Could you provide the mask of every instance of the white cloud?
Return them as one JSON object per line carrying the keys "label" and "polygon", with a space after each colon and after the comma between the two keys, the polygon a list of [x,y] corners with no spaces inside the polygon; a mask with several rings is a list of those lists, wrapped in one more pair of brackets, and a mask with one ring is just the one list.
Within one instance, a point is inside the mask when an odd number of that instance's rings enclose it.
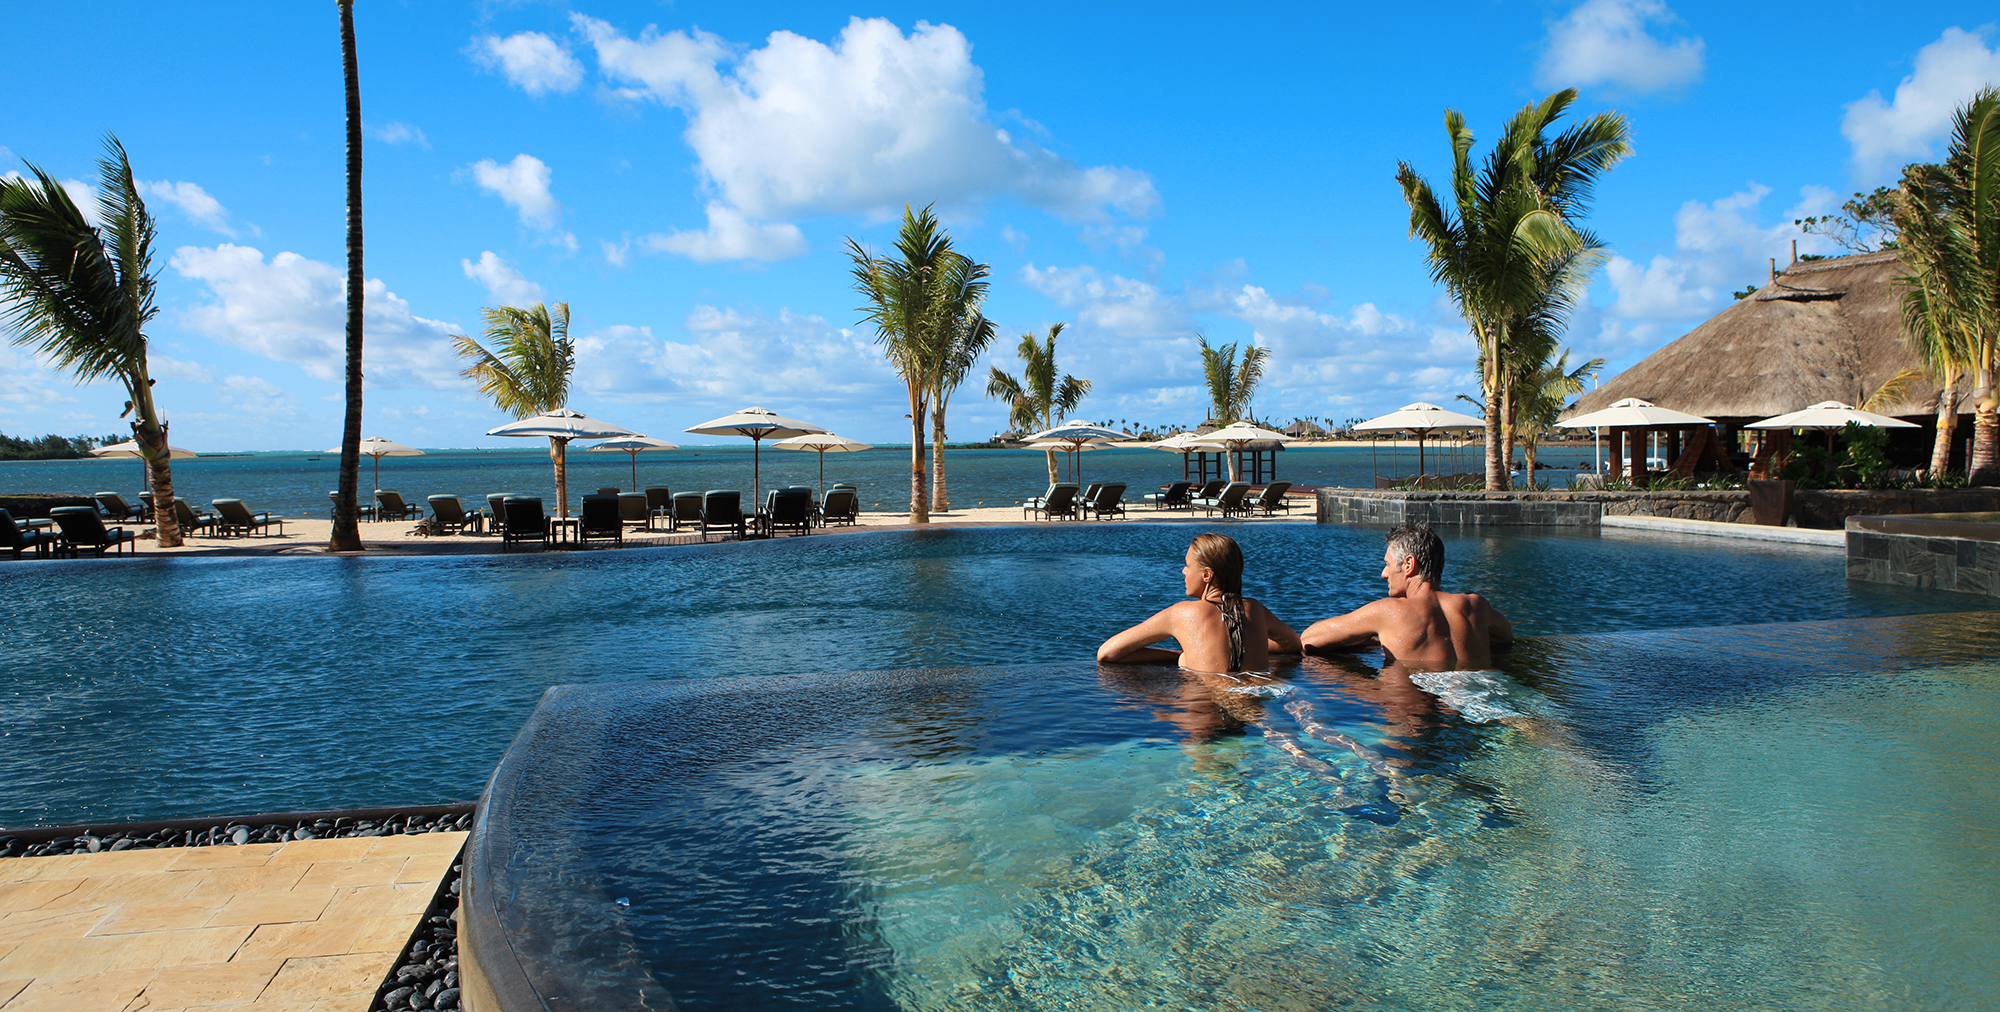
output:
{"label": "white cloud", "polygon": [[1252,342],[1272,352],[1264,389],[1270,391],[1257,404],[1259,414],[1325,415],[1327,406],[1381,401],[1388,392],[1397,405],[1415,399],[1444,400],[1477,390],[1476,349],[1463,323],[1447,313],[1442,322],[1424,324],[1363,302],[1343,315],[1317,311],[1303,298],[1281,298],[1258,286],[1247,284],[1219,294],[1218,310],[1252,326]]}
{"label": "white cloud", "polygon": [[782,310],[774,317],[753,311],[698,304],[685,319],[686,341],[664,340],[645,327],[613,326],[578,337],[577,389],[594,397],[650,403],[662,396],[673,396],[679,410],[696,417],[703,411],[719,414],[756,402],[782,412],[819,420],[866,405],[897,403],[903,388],[868,334],[834,326],[821,317]]}
{"label": "white cloud", "polygon": [[1193,330],[1181,300],[1163,292],[1157,285],[1113,274],[1107,279],[1094,266],[1038,268],[1031,262],[1021,269],[1022,280],[1061,306],[1077,310],[1077,323],[1121,337],[1147,338],[1189,333]]}
{"label": "white cloud", "polygon": [[377,128],[373,132],[378,140],[392,145],[410,143],[414,143],[426,149],[431,147],[426,135],[419,127],[399,121],[392,121]]}
{"label": "white cloud", "polygon": [[543,301],[543,290],[539,285],[526,279],[519,271],[493,252],[483,251],[478,261],[461,260],[462,269],[467,277],[477,281],[486,287],[491,298],[499,305],[523,307]]}
{"label": "white cloud", "polygon": [[761,223],[748,220],[740,212],[719,202],[710,202],[707,207],[708,229],[696,232],[679,231],[646,236],[642,241],[647,248],[682,255],[699,262],[750,259],[766,261],[782,260],[805,252],[807,244],[800,229],[789,223]]}
{"label": "white cloud", "polygon": [[1705,44],[1699,37],[1664,41],[1648,32],[1648,25],[1668,26],[1681,20],[1660,0],[1587,0],[1550,27],[1548,43],[1536,72],[1538,83],[1544,87],[1609,85],[1637,92],[1651,92],[1691,84],[1702,76]]}
{"label": "white cloud", "polygon": [[229,225],[229,214],[223,206],[197,184],[184,181],[139,181],[135,184],[142,196],[171,204],[192,221],[233,238],[237,233]]}
{"label": "white cloud", "polygon": [[[315,379],[333,381],[345,374],[345,273],[334,266],[282,251],[268,261],[254,248],[225,243],[211,248],[188,246],[178,248],[169,263],[184,277],[207,284],[212,300],[185,311],[183,323],[192,330],[265,358],[294,363]],[[364,330],[365,373],[372,386],[439,388],[458,385],[458,366],[447,340],[454,327],[414,315],[407,301],[393,294],[379,278],[365,283]]]}
{"label": "white cloud", "polygon": [[291,393],[264,378],[241,375],[230,375],[217,385],[217,394],[223,404],[237,412],[265,418],[287,418],[297,415],[296,400]]}
{"label": "white cloud", "polygon": [[516,209],[523,224],[542,230],[553,230],[560,219],[563,208],[550,192],[551,174],[549,167],[538,158],[522,153],[504,166],[490,159],[482,159],[471,166],[475,180],[480,187],[498,196],[506,203]]}
{"label": "white cloud", "polygon": [[1896,88],[1893,102],[1885,102],[1877,89],[1847,106],[1841,129],[1851,146],[1858,175],[1870,181],[1890,179],[1903,162],[1934,157],[1935,144],[1951,132],[1953,112],[1983,87],[2000,84],[2000,49],[1988,49],[1980,34],[1952,27],[1917,53],[1914,70]]}
{"label": "white cloud", "polygon": [[528,31],[505,37],[487,35],[474,39],[471,52],[474,60],[485,68],[500,71],[515,85],[531,95],[541,95],[551,92],[566,93],[574,90],[582,83],[583,65],[560,43],[544,33]]}
{"label": "white cloud", "polygon": [[907,36],[888,20],[853,18],[831,45],[784,31],[772,33],[761,48],[742,50],[709,33],[647,30],[631,39],[604,21],[573,14],[573,24],[593,43],[602,73],[622,86],[613,94],[666,104],[687,114],[686,141],[696,154],[700,176],[735,220],[721,225],[712,206],[709,230],[678,245],[685,255],[757,255],[790,248],[789,236],[768,230],[776,223],[801,215],[836,213],[887,216],[908,204],[960,205],[1006,195],[1073,221],[1099,222],[1114,214],[1149,215],[1159,200],[1149,175],[1130,168],[1079,166],[1037,145],[1019,142],[993,124],[983,101],[983,72],[972,62],[970,42],[954,27],[921,23]]}
{"label": "white cloud", "polygon": [[209,384],[215,382],[212,373],[205,367],[198,363],[178,360],[165,356],[149,352],[147,359],[148,372],[155,379],[163,378],[199,384]]}

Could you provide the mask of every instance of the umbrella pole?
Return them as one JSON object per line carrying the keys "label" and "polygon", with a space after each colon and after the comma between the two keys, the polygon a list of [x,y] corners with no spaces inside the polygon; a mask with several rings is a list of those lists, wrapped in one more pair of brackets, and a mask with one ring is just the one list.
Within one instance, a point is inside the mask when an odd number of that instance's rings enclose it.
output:
{"label": "umbrella pole", "polygon": [[824,502],[824,459],[825,447],[818,448],[819,466],[819,493],[821,502]]}
{"label": "umbrella pole", "polygon": [[753,436],[753,486],[751,492],[751,499],[754,510],[757,500],[757,493],[760,487],[760,458],[761,436]]}
{"label": "umbrella pole", "polygon": [[376,489],[380,490],[379,471],[380,454],[373,455],[374,477],[374,484]]}
{"label": "umbrella pole", "polygon": [[1425,464],[1424,442],[1425,430],[1417,430],[1416,434],[1419,454],[1418,480],[1420,488],[1424,486]]}
{"label": "umbrella pole", "polygon": [[630,457],[632,468],[632,476],[633,492],[638,492],[636,480],[636,456],[638,451],[632,450],[627,452]]}

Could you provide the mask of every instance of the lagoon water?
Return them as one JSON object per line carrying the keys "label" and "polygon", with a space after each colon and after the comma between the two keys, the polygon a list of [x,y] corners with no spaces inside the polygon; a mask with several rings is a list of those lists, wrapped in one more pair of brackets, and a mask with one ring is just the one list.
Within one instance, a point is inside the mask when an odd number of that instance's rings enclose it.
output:
{"label": "lagoon water", "polygon": [[[327,492],[338,485],[338,454],[272,452],[196,458],[173,462],[176,494],[199,505],[215,498],[241,498],[255,509],[290,516],[324,516],[328,510]],[[434,493],[481,499],[490,492],[514,492],[554,499],[553,478],[545,441],[523,440],[521,449],[427,451],[424,456],[381,458],[381,486],[419,500]],[[1043,452],[1030,450],[947,450],[946,463],[951,502],[960,505],[1011,505],[1042,492],[1048,480]],[[1302,485],[1373,487],[1374,475],[1404,476],[1416,473],[1416,451],[1364,445],[1287,450],[1278,454],[1278,478]],[[750,488],[754,449],[746,442],[720,446],[693,446],[638,455],[638,486],[666,485],[678,491]],[[142,468],[136,459],[0,462],[0,493],[122,491],[129,498],[142,487]],[[862,489],[862,509],[904,512],[908,507],[909,451],[904,447],[825,455],[826,482],[849,482]],[[1182,456],[1150,449],[1089,450],[1077,455],[1083,481],[1125,481],[1137,493],[1181,478]],[[632,461],[627,453],[582,451],[574,443],[566,458],[571,499],[601,486],[632,489]],[[766,448],[756,454],[758,475],[764,488],[819,483],[819,454]],[[1568,469],[1543,471],[1542,480],[1565,488],[1577,465],[1594,461],[1592,448],[1571,446],[1543,453],[1540,462]],[[1453,452],[1432,447],[1427,454],[1427,470],[1433,474],[1480,469],[1478,446]],[[375,486],[374,460],[363,458],[360,477],[364,498]]]}

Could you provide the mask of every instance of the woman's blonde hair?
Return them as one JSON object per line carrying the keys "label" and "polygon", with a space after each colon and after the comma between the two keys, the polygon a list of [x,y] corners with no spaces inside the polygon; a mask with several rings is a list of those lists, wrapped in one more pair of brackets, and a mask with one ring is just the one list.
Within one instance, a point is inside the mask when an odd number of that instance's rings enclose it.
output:
{"label": "woman's blonde hair", "polygon": [[1195,561],[1211,571],[1210,585],[1223,593],[1219,607],[1228,638],[1229,671],[1242,670],[1244,660],[1243,629],[1246,611],[1242,595],[1243,555],[1239,545],[1232,538],[1216,533],[1206,532],[1195,536],[1190,545]]}

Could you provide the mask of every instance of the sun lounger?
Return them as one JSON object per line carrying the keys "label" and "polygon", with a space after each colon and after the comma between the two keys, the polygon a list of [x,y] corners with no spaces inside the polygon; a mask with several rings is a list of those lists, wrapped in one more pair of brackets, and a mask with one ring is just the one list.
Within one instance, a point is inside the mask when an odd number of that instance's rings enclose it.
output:
{"label": "sun lounger", "polygon": [[619,493],[583,495],[578,530],[579,541],[586,547],[593,540],[607,540],[622,545],[624,524]]}
{"label": "sun lounger", "polygon": [[476,531],[480,525],[480,515],[476,510],[468,513],[459,497],[454,495],[433,495],[426,498],[432,513],[430,521],[430,534],[463,533],[469,528]]}
{"label": "sun lounger", "polygon": [[1147,494],[1143,499],[1153,505],[1156,510],[1187,508],[1189,504],[1193,487],[1191,482],[1183,481],[1173,483],[1163,492]]}
{"label": "sun lounger", "polygon": [[423,508],[407,503],[398,491],[377,489],[375,494],[378,501],[377,518],[383,520],[423,519]]}
{"label": "sun lounger", "polygon": [[651,518],[647,494],[642,492],[618,492],[621,522],[636,527],[651,527]]}
{"label": "sun lounger", "polygon": [[197,514],[185,499],[175,498],[174,509],[182,536],[194,536],[206,533],[211,535],[215,533],[219,518],[216,514],[210,513]]}
{"label": "sun lounger", "polygon": [[274,516],[268,512],[252,513],[240,499],[226,498],[210,501],[219,515],[214,529],[219,536],[265,532],[272,526],[278,526],[278,533],[282,535],[282,519]]}
{"label": "sun lounger", "polygon": [[671,528],[673,517],[673,507],[672,502],[673,494],[669,486],[650,486],[645,491],[648,514],[648,528],[650,529],[656,520],[666,520]]}
{"label": "sun lounger", "polygon": [[734,532],[740,540],[748,535],[748,520],[741,511],[741,492],[733,490],[708,490],[703,496],[700,524],[705,541],[710,530],[717,529]]}
{"label": "sun lounger", "polygon": [[1096,494],[1079,504],[1086,516],[1098,519],[1123,518],[1127,513],[1122,504],[1122,498],[1128,486],[1123,483],[1105,483],[1097,487]]}
{"label": "sun lounger", "polygon": [[1259,512],[1267,517],[1281,511],[1288,513],[1292,505],[1285,499],[1292,482],[1272,482],[1255,498],[1248,501],[1247,506],[1250,511]]}
{"label": "sun lounger", "polygon": [[[358,515],[357,520],[375,520],[376,505],[372,503],[360,501],[357,497],[356,507]],[[338,520],[337,511],[339,494],[338,490],[330,490],[328,494],[330,501],[330,519]]]}
{"label": "sun lounger", "polygon": [[90,551],[102,557],[109,549],[122,554],[129,545],[136,554],[136,534],[121,527],[106,528],[96,508],[90,505],[52,508],[49,515],[56,521],[61,533],[54,550],[59,554],[75,555],[80,551]]}
{"label": "sun lounger", "polygon": [[96,502],[101,518],[118,522],[143,519],[145,511],[142,507],[127,504],[119,493],[104,491],[93,494],[93,498]]}
{"label": "sun lounger", "polygon": [[43,531],[28,531],[19,526],[8,511],[0,508],[0,550],[10,551],[13,559],[19,559],[24,551],[32,548],[38,557],[47,555],[56,545],[59,539],[56,534]]}
{"label": "sun lounger", "polygon": [[1197,503],[1205,499],[1213,499],[1219,496],[1229,483],[1226,479],[1217,479],[1205,483],[1198,489],[1190,493],[1190,504]]}
{"label": "sun lounger", "polygon": [[503,551],[510,550],[515,543],[535,542],[546,546],[551,542],[552,528],[543,510],[542,499],[534,497],[509,496],[502,501],[502,510],[506,519],[503,534]]}
{"label": "sun lounger", "polygon": [[490,493],[485,496],[487,504],[487,528],[495,533],[504,533],[506,525],[505,501],[510,498],[520,497],[522,493]]}
{"label": "sun lounger", "polygon": [[812,493],[810,488],[792,487],[771,491],[767,497],[763,530],[766,535],[772,535],[781,529],[797,534],[810,534]]}
{"label": "sun lounger", "polygon": [[1094,500],[1100,493],[1106,482],[1094,482],[1084,487],[1083,491],[1078,497],[1078,502],[1086,504]]}
{"label": "sun lounger", "polygon": [[1203,509],[1206,514],[1212,516],[1219,512],[1226,517],[1249,511],[1246,502],[1250,488],[1248,482],[1230,482],[1213,499],[1195,499],[1192,504],[1195,508]]}
{"label": "sun lounger", "polygon": [[836,486],[828,491],[821,509],[821,522],[826,525],[839,524],[852,526],[858,522],[858,492],[852,487]]}
{"label": "sun lounger", "polygon": [[701,525],[704,494],[696,491],[673,494],[669,530],[676,530],[684,524],[698,527]]}
{"label": "sun lounger", "polygon": [[1053,519],[1065,517],[1073,519],[1077,518],[1076,499],[1080,487],[1073,483],[1055,483],[1050,486],[1043,496],[1033,498],[1023,505],[1024,518],[1034,514],[1039,519]]}

